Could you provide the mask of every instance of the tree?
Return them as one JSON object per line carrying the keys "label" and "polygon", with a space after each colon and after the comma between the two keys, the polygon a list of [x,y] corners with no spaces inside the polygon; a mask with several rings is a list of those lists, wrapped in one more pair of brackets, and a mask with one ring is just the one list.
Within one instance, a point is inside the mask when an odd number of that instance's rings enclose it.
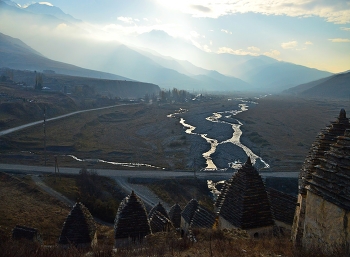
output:
{"label": "tree", "polygon": [[37,90],[42,90],[43,86],[43,79],[42,74],[38,73],[37,73],[36,77],[35,88]]}

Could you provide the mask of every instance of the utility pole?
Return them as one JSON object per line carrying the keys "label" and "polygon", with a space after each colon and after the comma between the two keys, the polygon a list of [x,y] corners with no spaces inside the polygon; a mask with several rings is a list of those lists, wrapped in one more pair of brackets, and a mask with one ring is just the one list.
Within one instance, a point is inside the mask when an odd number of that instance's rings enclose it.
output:
{"label": "utility pole", "polygon": [[56,180],[57,174],[60,178],[59,168],[58,163],[58,158],[56,154],[55,159],[55,182]]}
{"label": "utility pole", "polygon": [[46,162],[47,158],[46,153],[46,105],[44,108],[44,121],[43,125],[44,131],[44,164],[46,167]]}
{"label": "utility pole", "polygon": [[194,175],[195,180],[196,178],[196,167],[197,169],[196,164],[196,160],[194,157],[193,161],[193,165]]}

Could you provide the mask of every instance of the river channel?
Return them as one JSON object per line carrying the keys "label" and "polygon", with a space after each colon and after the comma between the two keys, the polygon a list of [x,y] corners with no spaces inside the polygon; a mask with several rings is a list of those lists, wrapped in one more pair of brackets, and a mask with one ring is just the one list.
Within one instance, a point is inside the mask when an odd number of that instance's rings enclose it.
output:
{"label": "river channel", "polygon": [[[180,123],[184,128],[186,133],[192,136],[202,137],[210,146],[209,150],[202,153],[202,155],[206,163],[204,170],[214,170],[218,169],[217,160],[218,156],[217,151],[220,146],[221,152],[229,151],[228,155],[230,156],[227,162],[226,168],[230,167],[234,169],[239,169],[246,160],[248,155],[257,169],[264,169],[269,168],[269,164],[256,154],[248,147],[241,142],[242,132],[241,128],[244,124],[236,118],[237,113],[248,111],[250,106],[257,105],[257,103],[252,101],[245,101],[241,99],[235,99],[238,101],[237,108],[225,111],[214,112],[209,116],[205,117],[205,120],[218,125],[227,127],[228,124],[232,134],[232,136],[228,139],[221,140],[221,135],[218,131],[214,138],[212,132],[210,138],[207,133],[200,133],[195,131],[200,130],[204,131],[197,125],[197,127],[187,122],[182,116],[180,119]],[[173,115],[169,115],[169,117],[180,116],[185,111],[181,110]],[[198,122],[196,124],[208,124],[204,122]]]}

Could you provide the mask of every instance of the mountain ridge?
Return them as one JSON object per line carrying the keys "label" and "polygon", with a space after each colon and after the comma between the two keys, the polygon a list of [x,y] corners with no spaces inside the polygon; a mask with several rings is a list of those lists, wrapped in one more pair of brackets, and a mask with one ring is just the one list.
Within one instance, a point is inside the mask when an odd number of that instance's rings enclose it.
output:
{"label": "mountain ridge", "polygon": [[13,69],[38,71],[47,70],[52,70],[57,73],[61,73],[67,75],[97,78],[113,79],[126,80],[132,81],[131,79],[113,74],[104,72],[87,69],[82,68],[77,66],[65,63],[52,60],[45,57],[27,45],[22,41],[18,39],[8,36],[0,32],[0,67],[5,67]]}
{"label": "mountain ridge", "polygon": [[346,72],[342,72],[325,78],[302,84],[284,91],[284,93],[307,97],[331,98],[343,99],[350,97],[350,71]]}

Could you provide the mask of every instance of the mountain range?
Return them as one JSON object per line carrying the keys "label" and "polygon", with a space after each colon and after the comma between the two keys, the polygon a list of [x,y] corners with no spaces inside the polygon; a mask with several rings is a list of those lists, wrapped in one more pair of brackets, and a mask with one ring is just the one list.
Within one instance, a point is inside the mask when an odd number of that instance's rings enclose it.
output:
{"label": "mountain range", "polygon": [[[245,91],[280,92],[294,86],[330,76],[331,73],[277,60],[263,55],[258,56],[208,53],[201,50],[191,44],[172,37],[163,31],[155,30],[141,34],[137,38],[132,46],[116,42],[90,42],[87,38],[81,39],[68,39],[58,34],[51,36],[49,31],[41,36],[42,41],[24,33],[33,23],[38,27],[44,24],[48,27],[57,28],[64,22],[77,34],[86,32],[83,22],[65,13],[57,7],[38,3],[22,8],[12,1],[0,1],[0,22],[14,22],[14,32],[17,28],[23,32],[18,34],[18,39],[14,38],[11,31],[4,34],[0,34],[0,67],[7,67],[19,69],[41,70],[48,69],[64,74],[97,78],[133,80],[142,81],[156,84],[165,89],[175,88],[199,91]],[[169,51],[177,57],[166,56]],[[24,21],[18,25],[18,20]],[[52,59],[60,60],[60,62],[51,60]],[[26,45],[28,40],[30,46]],[[9,45],[13,47],[11,51]]]}
{"label": "mountain range", "polygon": [[85,77],[98,78],[121,80],[131,80],[131,79],[113,74],[99,71],[81,68],[77,66],[56,61],[47,58],[18,39],[0,33],[0,68],[3,67],[11,68],[11,69],[39,71],[48,70],[52,70],[58,73],[69,75]]}
{"label": "mountain range", "polygon": [[285,91],[285,93],[292,94],[299,96],[308,97],[330,98],[343,99],[350,99],[350,71],[334,75],[321,79],[304,84],[299,85],[295,87],[289,89]]}

